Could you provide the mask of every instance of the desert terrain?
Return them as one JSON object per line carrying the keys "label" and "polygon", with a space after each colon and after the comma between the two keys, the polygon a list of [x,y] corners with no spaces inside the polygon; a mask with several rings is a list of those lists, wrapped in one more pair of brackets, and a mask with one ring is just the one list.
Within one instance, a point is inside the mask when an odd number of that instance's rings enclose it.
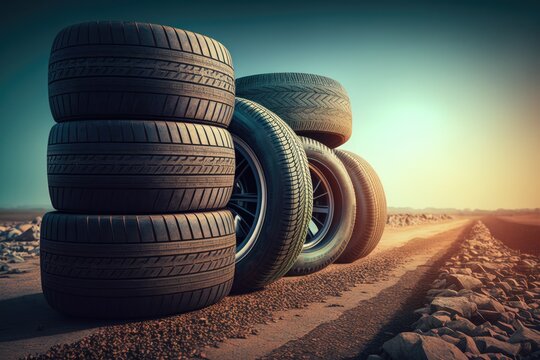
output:
{"label": "desert terrain", "polygon": [[[480,354],[499,354],[513,358],[539,355],[540,287],[538,257],[540,246],[540,214],[501,216],[390,215],[380,246],[370,255],[352,264],[335,264],[317,273],[302,277],[287,277],[257,292],[230,296],[214,306],[189,313],[164,318],[119,322],[67,318],[50,309],[41,294],[39,274],[39,212],[1,214],[0,267],[0,359],[31,358],[208,358],[212,359],[295,358],[319,359],[336,358],[399,358],[401,350],[408,346],[428,353],[443,348],[457,358],[482,358]],[[494,315],[492,307],[496,308],[505,318]],[[463,299],[458,308],[452,300]],[[469,315],[467,305],[477,309]]]}

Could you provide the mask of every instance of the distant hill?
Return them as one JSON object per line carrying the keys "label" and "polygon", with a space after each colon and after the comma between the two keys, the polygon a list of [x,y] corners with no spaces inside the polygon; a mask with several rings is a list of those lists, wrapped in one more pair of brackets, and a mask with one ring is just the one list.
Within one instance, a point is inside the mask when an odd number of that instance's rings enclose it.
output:
{"label": "distant hill", "polygon": [[481,215],[488,214],[505,215],[509,215],[523,213],[540,213],[540,208],[530,209],[500,209],[494,210],[472,209],[439,208],[428,208],[418,209],[407,207],[388,207],[388,213],[393,214],[407,213],[410,214],[419,214],[423,213],[430,214],[444,214],[467,215]]}

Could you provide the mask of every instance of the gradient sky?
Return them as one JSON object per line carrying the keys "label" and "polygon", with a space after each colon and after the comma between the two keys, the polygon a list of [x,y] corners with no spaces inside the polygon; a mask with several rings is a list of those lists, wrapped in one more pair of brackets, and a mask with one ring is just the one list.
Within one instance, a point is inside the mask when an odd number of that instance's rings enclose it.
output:
{"label": "gradient sky", "polygon": [[424,2],[378,1],[349,4],[338,1],[275,1],[253,4],[248,1],[93,1],[22,1],[4,3],[0,25],[1,64],[0,69],[0,158],[2,166],[0,178],[0,207],[49,206],[46,177],[46,145],[49,128],[54,124],[48,107],[47,78],[48,53],[55,34],[64,26],[88,20],[130,20],[152,22],[180,27],[214,37],[226,45],[232,54],[237,77],[258,73],[288,71],[317,73],[339,80],[349,92],[353,110],[353,137],[343,147],[364,156],[374,167],[382,179],[390,206],[476,208],[484,209],[540,207],[540,3],[512,1],[434,1]]}

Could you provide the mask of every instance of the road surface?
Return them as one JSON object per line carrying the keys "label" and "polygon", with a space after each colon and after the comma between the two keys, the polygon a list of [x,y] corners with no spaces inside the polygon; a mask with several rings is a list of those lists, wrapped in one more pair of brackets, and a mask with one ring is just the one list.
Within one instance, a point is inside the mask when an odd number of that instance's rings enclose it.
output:
{"label": "road surface", "polygon": [[[48,307],[40,291],[38,260],[27,261],[23,266],[30,272],[0,279],[0,358],[9,359],[38,353],[51,358],[75,356],[111,358],[134,357],[196,357],[222,359],[311,357],[309,358],[354,357],[374,349],[391,336],[394,330],[415,320],[399,317],[400,310],[422,306],[414,300],[422,298],[433,272],[450,254],[470,222],[466,217],[443,222],[386,230],[379,246],[373,254],[350,265],[333,265],[318,273],[309,276],[285,278],[260,291],[248,294],[230,296],[218,304],[195,312],[159,319],[118,323],[64,318]],[[47,354],[48,349],[55,344],[66,344],[52,348]]]}

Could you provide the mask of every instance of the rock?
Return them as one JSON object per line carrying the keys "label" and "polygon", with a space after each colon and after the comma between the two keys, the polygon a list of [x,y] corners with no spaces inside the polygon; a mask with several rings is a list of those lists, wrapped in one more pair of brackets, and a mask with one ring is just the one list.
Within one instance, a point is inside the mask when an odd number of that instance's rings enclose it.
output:
{"label": "rock", "polygon": [[481,354],[487,356],[487,359],[492,360],[513,360],[513,359],[507,356],[500,353],[488,353],[486,354]]}
{"label": "rock", "polygon": [[529,306],[523,301],[519,300],[517,301],[510,301],[508,302],[508,306],[518,309],[528,310],[529,308]]}
{"label": "rock", "polygon": [[459,289],[465,289],[472,290],[481,288],[483,285],[481,281],[473,277],[468,275],[452,274],[447,277],[447,281],[451,284],[455,284],[458,288]]}
{"label": "rock", "polygon": [[465,353],[467,352],[475,355],[480,354],[480,352],[473,338],[465,334],[460,334],[460,338],[458,344],[456,345],[461,351]]}
{"label": "rock", "polygon": [[503,331],[503,330],[488,322],[486,322],[476,327],[472,335],[473,336],[493,336],[496,334],[507,335],[507,333]]}
{"label": "rock", "polygon": [[444,289],[444,290],[437,294],[437,296],[442,297],[451,297],[458,296],[458,293],[454,290],[448,289]]}
{"label": "rock", "polygon": [[499,321],[498,321],[493,324],[496,326],[507,333],[508,334],[512,334],[515,330],[513,326],[512,325],[505,322]]}
{"label": "rock", "polygon": [[6,257],[8,261],[8,263],[21,263],[25,261],[24,258],[21,257],[17,255],[12,254],[8,254]]}
{"label": "rock", "polygon": [[444,279],[438,279],[434,280],[431,286],[432,288],[436,289],[440,289],[445,287],[446,285],[446,280]]}
{"label": "rock", "polygon": [[467,360],[467,358],[456,346],[436,337],[426,336],[410,332],[400,333],[400,334],[383,344],[383,350],[393,359],[413,360],[420,359],[448,359]]}
{"label": "rock", "polygon": [[517,344],[506,343],[502,341],[495,339],[491,337],[481,336],[483,337],[475,337],[474,340],[480,352],[485,353],[501,353],[508,356],[515,357],[519,353],[521,346]]}
{"label": "rock", "polygon": [[494,322],[499,320],[501,317],[501,313],[495,311],[485,310],[478,310],[478,314],[485,320],[490,322]]}
{"label": "rock", "polygon": [[446,328],[447,327],[455,331],[458,331],[463,333],[467,335],[472,335],[477,326],[472,323],[472,322],[465,318],[459,317],[455,320],[451,321],[446,324]]}
{"label": "rock", "polygon": [[426,307],[422,308],[416,309],[412,312],[415,314],[423,315],[424,314],[430,314],[430,308]]}
{"label": "rock", "polygon": [[515,318],[516,318],[515,313],[506,311],[508,312],[506,312],[502,313],[501,316],[500,321],[508,323],[512,323]]}
{"label": "rock", "polygon": [[514,344],[523,342],[527,342],[531,343],[534,350],[539,349],[540,347],[540,332],[530,329],[526,327],[518,320],[516,320],[515,323],[516,330],[509,339],[508,342]]}
{"label": "rock", "polygon": [[20,230],[20,231],[24,233],[26,231],[33,228],[34,224],[28,223],[23,223],[16,226],[16,228]]}
{"label": "rock", "polygon": [[477,304],[470,302],[467,298],[458,296],[459,297],[437,297],[431,302],[430,307],[433,312],[441,310],[446,311],[452,314],[457,314],[464,317],[469,318],[477,311]]}
{"label": "rock", "polygon": [[414,329],[417,329],[423,331],[427,331],[431,329],[436,328],[443,327],[446,323],[450,321],[450,316],[446,315],[437,315],[431,314],[433,315],[424,315],[420,318],[412,325]]}
{"label": "rock", "polygon": [[35,236],[33,228],[30,228],[25,231],[25,232],[18,236],[13,240],[18,241],[34,241],[38,239]]}
{"label": "rock", "polygon": [[503,281],[503,282],[498,283],[497,286],[501,289],[507,294],[509,294],[513,291],[512,290],[511,286],[507,283]]}
{"label": "rock", "polygon": [[442,335],[440,338],[445,341],[456,346],[460,341],[460,339],[454,337],[449,335]]}
{"label": "rock", "polygon": [[16,229],[11,229],[7,234],[7,239],[9,240],[14,238],[22,234],[22,232],[20,230]]}

